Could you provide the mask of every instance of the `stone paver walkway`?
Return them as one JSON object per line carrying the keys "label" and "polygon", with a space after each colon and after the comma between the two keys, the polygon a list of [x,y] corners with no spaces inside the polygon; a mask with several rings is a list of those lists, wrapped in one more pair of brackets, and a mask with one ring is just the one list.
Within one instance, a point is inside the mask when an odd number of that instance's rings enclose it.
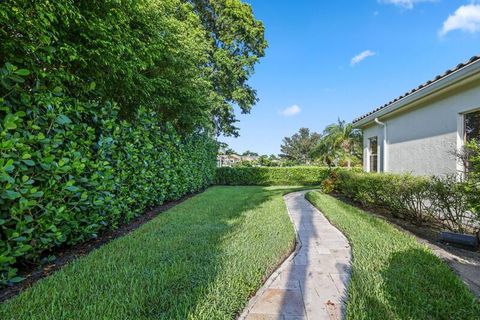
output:
{"label": "stone paver walkway", "polygon": [[288,211],[297,233],[297,246],[295,251],[266,282],[265,284],[250,301],[246,309],[239,319],[255,320],[262,319],[268,320],[333,319],[343,319],[347,284],[350,272],[351,249],[345,236],[328,222],[326,218],[304,198],[306,191],[290,193],[284,197]]}

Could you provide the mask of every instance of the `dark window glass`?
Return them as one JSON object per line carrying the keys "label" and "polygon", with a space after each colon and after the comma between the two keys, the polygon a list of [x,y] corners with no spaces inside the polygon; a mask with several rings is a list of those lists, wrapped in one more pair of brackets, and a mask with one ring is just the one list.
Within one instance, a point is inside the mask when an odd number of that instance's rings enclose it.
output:
{"label": "dark window glass", "polygon": [[377,152],[378,148],[378,141],[377,137],[373,137],[369,139],[369,154],[370,160],[369,158],[370,164],[370,172],[378,172],[378,156]]}
{"label": "dark window glass", "polygon": [[470,141],[474,139],[478,142],[480,142],[480,111],[476,111],[476,112],[469,113],[465,115],[465,139],[466,141]]}

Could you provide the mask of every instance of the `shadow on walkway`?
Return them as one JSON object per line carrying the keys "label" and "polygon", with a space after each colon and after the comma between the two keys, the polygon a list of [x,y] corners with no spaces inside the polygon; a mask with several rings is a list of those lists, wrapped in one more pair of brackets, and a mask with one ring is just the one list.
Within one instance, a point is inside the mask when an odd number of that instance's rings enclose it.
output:
{"label": "shadow on walkway", "polygon": [[347,240],[337,229],[333,227],[323,215],[304,198],[305,192],[298,192],[285,195],[285,199],[290,216],[297,232],[298,245],[294,255],[287,259],[273,276],[257,294],[257,299],[246,319],[273,319],[277,320],[304,319],[342,319],[343,300],[346,295],[346,287],[349,277],[351,253]]}

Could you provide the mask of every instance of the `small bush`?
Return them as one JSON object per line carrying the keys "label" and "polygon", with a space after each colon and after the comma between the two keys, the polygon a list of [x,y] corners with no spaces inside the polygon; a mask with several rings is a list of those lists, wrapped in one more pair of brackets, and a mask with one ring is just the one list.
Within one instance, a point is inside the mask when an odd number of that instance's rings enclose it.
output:
{"label": "small bush", "polygon": [[463,181],[459,182],[456,176],[446,176],[448,177],[441,178],[433,177],[429,186],[428,198],[431,203],[429,210],[434,218],[438,221],[440,221],[443,226],[450,230],[461,232],[465,232],[471,229],[475,226],[475,220],[470,209],[469,204],[468,183]]}
{"label": "small bush", "polygon": [[328,179],[331,170],[329,168],[321,167],[312,167],[227,167],[217,168],[216,177],[216,184],[223,185],[305,185],[305,186],[320,185],[327,177]]}
{"label": "small bush", "polygon": [[321,190],[325,193],[332,193],[334,190],[335,185],[337,181],[337,175],[336,171],[332,171],[328,178],[324,179],[321,184]]}

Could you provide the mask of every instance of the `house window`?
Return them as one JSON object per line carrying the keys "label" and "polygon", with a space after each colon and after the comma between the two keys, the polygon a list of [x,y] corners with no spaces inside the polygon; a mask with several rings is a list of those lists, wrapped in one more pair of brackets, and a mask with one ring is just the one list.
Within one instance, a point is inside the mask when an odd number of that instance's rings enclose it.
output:
{"label": "house window", "polygon": [[465,114],[465,118],[464,116],[465,122],[465,135],[464,137],[466,142],[470,141],[474,139],[478,142],[480,142],[480,110],[471,113]]}
{"label": "house window", "polygon": [[378,139],[377,137],[373,137],[369,139],[369,167],[370,165],[369,171],[372,172],[378,172]]}

